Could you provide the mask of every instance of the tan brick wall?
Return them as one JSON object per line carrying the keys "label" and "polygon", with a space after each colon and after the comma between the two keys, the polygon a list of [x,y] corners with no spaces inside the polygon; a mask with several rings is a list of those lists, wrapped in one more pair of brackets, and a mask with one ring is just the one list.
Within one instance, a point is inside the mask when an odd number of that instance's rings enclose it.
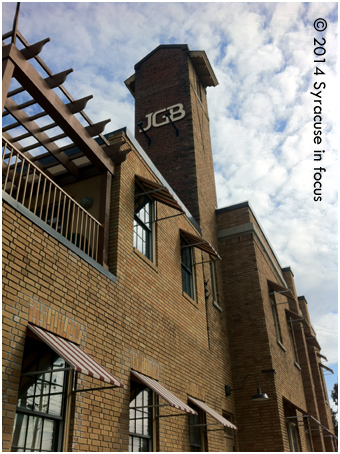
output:
{"label": "tan brick wall", "polygon": [[[245,451],[289,451],[289,444],[284,407],[284,400],[290,401],[297,410],[298,415],[302,414],[300,410],[313,414],[310,409],[316,410],[315,399],[315,384],[311,374],[311,367],[302,325],[298,324],[294,330],[296,341],[298,347],[299,365],[295,360],[286,319],[286,308],[298,313],[298,302],[289,299],[283,294],[275,293],[282,338],[282,342],[278,342],[275,329],[269,292],[268,281],[272,281],[282,286],[287,286],[282,279],[282,273],[278,270],[280,266],[250,208],[244,203],[238,207],[217,211],[217,227],[220,234],[220,253],[222,257],[223,279],[227,308],[228,327],[234,382],[236,386],[241,386],[243,377],[249,374],[256,374],[260,380],[262,391],[269,395],[270,401],[260,404],[255,404],[248,401],[255,388],[255,380],[251,378],[247,379],[244,391],[235,391],[236,403],[236,414],[240,422],[239,429],[240,450]],[[316,433],[313,437],[314,449],[325,450],[321,435]],[[299,426],[300,439],[303,450],[308,450],[305,431]],[[286,272],[285,277],[296,296],[292,273]],[[231,227],[250,225],[254,225],[238,235]],[[314,399],[314,408],[306,401],[306,397]],[[276,374],[261,372],[268,369],[274,369]],[[310,383],[310,396],[306,390]]]}
{"label": "tan brick wall", "polygon": [[[221,414],[224,384],[232,382],[227,350],[227,333],[223,318],[211,302],[208,311],[210,338],[208,343],[207,320],[202,265],[196,265],[196,301],[191,301],[182,294],[179,227],[197,234],[185,215],[158,222],[157,227],[157,244],[156,263],[152,266],[133,250],[134,175],[138,174],[153,179],[153,175],[137,153],[131,152],[113,182],[110,240],[110,270],[115,272],[117,283],[111,280],[32,223],[7,204],[3,203],[3,284],[3,329],[4,365],[3,450],[10,451],[20,373],[27,323],[31,321],[64,337],[77,341],[83,349],[125,384],[125,389],[77,393],[74,399],[69,449],[73,451],[126,451],[128,446],[128,416],[130,369],[133,367],[155,378],[186,403],[188,394],[201,399]],[[166,451],[189,451],[188,417],[160,419],[160,449]],[[210,432],[208,442],[210,451],[225,450],[223,432]],[[78,373],[78,389],[101,384]],[[170,208],[158,203],[158,218],[176,213]],[[202,252],[196,251],[196,262],[202,261]],[[233,404],[230,400],[227,411],[234,413]]]}

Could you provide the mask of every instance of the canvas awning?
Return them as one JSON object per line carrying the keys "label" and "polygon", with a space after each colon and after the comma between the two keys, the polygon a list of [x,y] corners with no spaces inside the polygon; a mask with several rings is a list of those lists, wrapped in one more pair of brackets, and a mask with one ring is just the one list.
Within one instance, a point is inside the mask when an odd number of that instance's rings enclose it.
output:
{"label": "canvas awning", "polygon": [[91,377],[98,379],[115,387],[124,388],[124,385],[109,372],[87,354],[77,345],[67,340],[34,325],[28,324],[28,328],[35,334],[54,351],[68,363],[72,369]]}
{"label": "canvas awning", "polygon": [[147,179],[136,174],[135,179],[144,192],[142,194],[138,194],[138,196],[144,195],[150,195],[153,199],[157,201],[173,208],[183,213],[185,212],[175,199],[168,189],[164,186],[156,182]]}
{"label": "canvas awning", "polygon": [[208,241],[203,239],[203,238],[195,235],[184,230],[180,229],[180,234],[187,244],[187,246],[194,247],[198,248],[205,252],[206,252],[212,256],[221,260],[221,258],[219,255]]}
{"label": "canvas awning", "polygon": [[131,369],[132,376],[151,389],[161,397],[173,407],[179,410],[181,410],[190,414],[197,415],[197,412],[190,407],[179,399],[158,382],[157,381],[138,372]]}
{"label": "canvas awning", "polygon": [[205,403],[199,400],[189,396],[188,398],[189,402],[193,403],[195,405],[208,414],[225,427],[226,427],[237,430],[237,427],[225,418],[219,414]]}

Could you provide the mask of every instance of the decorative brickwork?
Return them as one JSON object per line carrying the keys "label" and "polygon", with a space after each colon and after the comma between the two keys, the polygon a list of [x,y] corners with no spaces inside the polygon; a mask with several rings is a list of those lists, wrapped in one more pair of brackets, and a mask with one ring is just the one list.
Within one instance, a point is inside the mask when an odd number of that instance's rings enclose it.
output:
{"label": "decorative brickwork", "polygon": [[34,324],[73,342],[81,344],[82,332],[83,327],[78,323],[63,315],[55,310],[33,300],[33,301],[28,304],[29,308],[28,321]]}

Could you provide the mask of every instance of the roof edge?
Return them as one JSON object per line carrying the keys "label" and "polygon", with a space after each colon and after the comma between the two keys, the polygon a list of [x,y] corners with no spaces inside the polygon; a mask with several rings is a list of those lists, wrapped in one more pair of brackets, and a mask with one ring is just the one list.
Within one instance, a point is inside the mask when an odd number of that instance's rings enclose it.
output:
{"label": "roof edge", "polygon": [[171,48],[183,49],[184,50],[190,51],[189,46],[186,44],[162,44],[158,46],[148,54],[145,57],[135,64],[134,69],[138,69],[139,66],[145,61],[149,58],[155,53],[162,49]]}

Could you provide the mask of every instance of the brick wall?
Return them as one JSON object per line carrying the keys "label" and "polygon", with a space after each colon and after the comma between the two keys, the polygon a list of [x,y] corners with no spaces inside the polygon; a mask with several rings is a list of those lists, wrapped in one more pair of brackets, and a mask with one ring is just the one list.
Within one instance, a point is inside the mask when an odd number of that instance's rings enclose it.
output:
{"label": "brick wall", "polygon": [[[278,261],[248,204],[244,204],[217,211],[217,228],[220,242],[219,249],[222,260],[222,270],[227,310],[228,332],[230,336],[230,346],[234,383],[239,387],[247,374],[255,374],[260,380],[262,391],[267,393],[270,398],[269,402],[254,404],[248,400],[255,389],[252,378],[248,378],[243,391],[235,391],[236,405],[236,413],[240,423],[239,428],[240,450],[245,451],[290,451],[284,402],[290,402],[298,419],[294,418],[295,422],[302,421],[302,413],[318,414],[315,401],[315,385],[312,375],[312,368],[302,325],[298,322],[294,328],[295,341],[298,347],[298,363],[296,362],[287,323],[286,308],[298,314],[299,309],[293,276],[289,268],[282,272]],[[277,338],[274,322],[268,281],[272,281],[283,287],[291,288],[295,296],[295,300],[287,298],[284,293],[275,293],[275,298],[282,339]],[[323,438],[320,433],[314,432],[313,437],[314,450],[324,450]],[[302,450],[308,451],[307,437],[303,427],[298,426]],[[314,405],[309,404],[308,399],[313,399]],[[272,368],[277,373],[271,374]]]}
{"label": "brick wall", "polygon": [[[202,227],[203,234],[211,241],[216,243],[215,211],[216,203],[216,196],[206,95],[203,85],[198,90],[197,83],[197,74],[190,60],[187,45],[161,46],[135,66],[135,107],[136,137],[164,177],[179,196],[195,219]],[[160,127],[151,127],[147,132],[151,140],[151,146],[147,145],[146,138],[139,131],[137,123],[143,120],[145,125],[147,114],[180,103],[184,105],[185,117],[173,124],[180,130],[177,138],[171,123]],[[199,90],[201,94],[201,100],[198,95]]]}
{"label": "brick wall", "polygon": [[[112,211],[109,244],[109,268],[117,277],[116,281],[101,273],[17,212],[9,204],[3,203],[3,329],[4,365],[3,450],[10,451],[24,343],[28,321],[39,320],[39,325],[69,339],[76,340],[85,351],[125,384],[125,389],[77,393],[72,404],[72,421],[69,437],[69,451],[126,451],[128,447],[128,417],[130,370],[132,366],[159,379],[164,386],[186,403],[188,394],[201,399],[221,414],[224,395],[224,384],[232,382],[229,360],[226,327],[219,311],[210,304],[207,318],[202,265],[196,265],[196,301],[192,301],[182,294],[179,227],[198,234],[184,215],[157,223],[157,250],[155,263],[151,264],[133,249],[134,174],[138,174],[154,180],[154,176],[138,153],[133,151],[117,173],[112,186],[111,207]],[[160,449],[164,451],[189,451],[188,417],[160,419]],[[224,451],[223,432],[209,432],[209,450]],[[89,378],[78,373],[78,388],[99,385]],[[158,204],[158,218],[176,214],[174,209]],[[223,408],[234,414],[233,402],[229,401]],[[202,261],[202,253],[196,249],[196,262]],[[207,320],[210,328],[210,342],[208,338]]]}

